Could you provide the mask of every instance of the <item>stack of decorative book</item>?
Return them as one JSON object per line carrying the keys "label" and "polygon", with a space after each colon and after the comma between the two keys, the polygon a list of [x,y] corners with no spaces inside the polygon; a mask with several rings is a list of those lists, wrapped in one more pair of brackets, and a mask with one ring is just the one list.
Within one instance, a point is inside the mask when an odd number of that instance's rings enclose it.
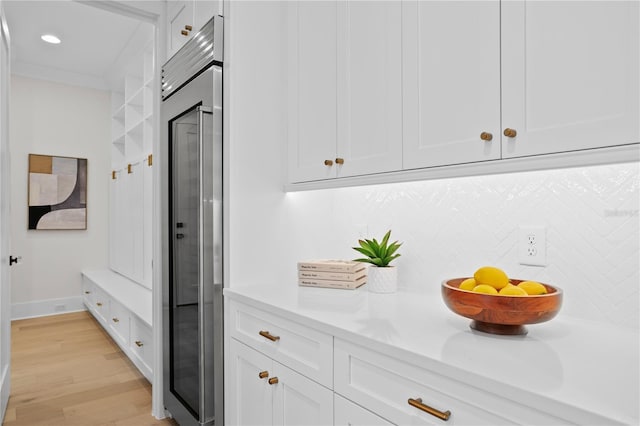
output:
{"label": "stack of decorative book", "polygon": [[309,261],[298,262],[298,281],[300,286],[305,286],[348,289],[355,289],[366,283],[367,275],[367,270],[365,264],[359,262],[340,260],[311,260]]}

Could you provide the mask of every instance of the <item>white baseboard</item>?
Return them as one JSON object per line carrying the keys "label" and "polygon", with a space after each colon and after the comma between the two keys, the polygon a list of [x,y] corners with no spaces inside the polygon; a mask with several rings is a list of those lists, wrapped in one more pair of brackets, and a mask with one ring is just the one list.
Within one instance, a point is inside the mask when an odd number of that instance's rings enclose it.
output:
{"label": "white baseboard", "polygon": [[37,301],[21,303],[13,303],[11,309],[11,319],[13,320],[38,317],[87,310],[83,304],[82,296],[74,296],[65,298],[41,300]]}

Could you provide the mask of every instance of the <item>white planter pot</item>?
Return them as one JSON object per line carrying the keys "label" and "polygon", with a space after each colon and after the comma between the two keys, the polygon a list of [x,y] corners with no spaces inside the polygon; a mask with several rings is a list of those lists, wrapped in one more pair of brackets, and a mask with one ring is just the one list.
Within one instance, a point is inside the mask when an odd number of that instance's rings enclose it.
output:
{"label": "white planter pot", "polygon": [[383,267],[371,266],[368,268],[367,285],[370,292],[379,293],[393,293],[397,291],[397,269],[395,266]]}

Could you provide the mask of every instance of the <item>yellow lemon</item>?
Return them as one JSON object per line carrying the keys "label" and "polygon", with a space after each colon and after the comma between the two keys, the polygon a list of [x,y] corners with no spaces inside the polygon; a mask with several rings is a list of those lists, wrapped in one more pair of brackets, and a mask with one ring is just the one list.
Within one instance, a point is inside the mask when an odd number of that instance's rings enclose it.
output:
{"label": "yellow lemon", "polygon": [[472,291],[477,284],[474,278],[468,278],[460,283],[459,288],[463,290]]}
{"label": "yellow lemon", "polygon": [[492,286],[497,290],[501,289],[510,283],[508,277],[505,272],[498,268],[489,266],[479,268],[474,274],[474,277],[478,285],[482,284]]}
{"label": "yellow lemon", "polygon": [[517,296],[528,296],[527,292],[523,289],[519,287],[510,284],[500,289],[499,293],[500,295]]}
{"label": "yellow lemon", "polygon": [[489,294],[498,294],[498,291],[493,287],[489,285],[487,285],[481,284],[483,285],[478,285],[472,289],[473,292]]}
{"label": "yellow lemon", "polygon": [[532,281],[523,281],[516,286],[525,291],[528,295],[539,295],[548,293],[545,286],[538,282]]}

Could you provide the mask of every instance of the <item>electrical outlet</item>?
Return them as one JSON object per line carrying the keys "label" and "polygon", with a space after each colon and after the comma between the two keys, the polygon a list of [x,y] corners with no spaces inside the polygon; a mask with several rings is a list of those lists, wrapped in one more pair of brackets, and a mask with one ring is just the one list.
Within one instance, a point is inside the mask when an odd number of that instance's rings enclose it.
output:
{"label": "electrical outlet", "polygon": [[524,265],[539,266],[546,266],[546,226],[521,226],[519,230],[518,251],[519,249],[519,263]]}

